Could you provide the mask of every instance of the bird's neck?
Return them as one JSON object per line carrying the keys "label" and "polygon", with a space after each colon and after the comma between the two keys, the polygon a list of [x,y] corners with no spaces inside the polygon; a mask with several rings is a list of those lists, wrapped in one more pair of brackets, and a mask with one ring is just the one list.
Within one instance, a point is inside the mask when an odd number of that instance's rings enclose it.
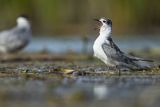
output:
{"label": "bird's neck", "polygon": [[30,29],[30,23],[26,20],[22,20],[18,22],[17,23],[17,27],[21,28],[25,28]]}
{"label": "bird's neck", "polygon": [[111,27],[105,28],[106,27],[101,27],[100,32],[100,36],[99,34],[100,37],[105,39],[105,40],[111,37],[112,32],[112,28]]}

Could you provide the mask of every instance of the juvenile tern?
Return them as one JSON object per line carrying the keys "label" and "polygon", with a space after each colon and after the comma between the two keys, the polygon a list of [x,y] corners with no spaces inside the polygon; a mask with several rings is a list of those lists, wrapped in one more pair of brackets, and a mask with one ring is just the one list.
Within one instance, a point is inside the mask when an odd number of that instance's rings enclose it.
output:
{"label": "juvenile tern", "polygon": [[117,67],[121,69],[122,68],[123,70],[123,68],[128,70],[133,69],[145,69],[150,67],[151,65],[148,63],[152,60],[148,60],[136,57],[126,54],[120,50],[118,46],[114,43],[111,36],[112,34],[112,21],[109,19],[102,18],[100,19],[94,19],[97,21],[101,24],[100,28],[99,35],[95,41],[93,46],[94,56],[96,57],[105,63],[106,65],[110,66],[114,67],[113,66],[117,68]]}
{"label": "juvenile tern", "polygon": [[23,15],[17,18],[17,24],[14,28],[7,30],[3,30],[5,31],[0,32],[0,53],[11,53],[16,52],[21,50],[30,42],[32,35],[31,26],[29,22],[27,17],[24,15]]}

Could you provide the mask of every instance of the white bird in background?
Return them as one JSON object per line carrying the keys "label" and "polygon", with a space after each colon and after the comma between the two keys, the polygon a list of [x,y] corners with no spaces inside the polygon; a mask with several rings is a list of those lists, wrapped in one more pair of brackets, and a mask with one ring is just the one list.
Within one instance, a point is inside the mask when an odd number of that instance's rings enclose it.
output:
{"label": "white bird in background", "polygon": [[152,61],[151,60],[147,60],[140,58],[128,55],[121,51],[118,46],[114,43],[111,36],[112,34],[112,21],[109,19],[102,18],[100,19],[94,19],[97,21],[101,24],[100,29],[99,35],[95,41],[93,46],[94,56],[98,58],[103,61],[106,65],[111,66],[117,67],[121,69],[121,68],[126,70],[137,69],[145,69],[151,67],[151,64],[148,63]]}
{"label": "white bird in background", "polygon": [[17,23],[16,27],[15,27],[11,29],[0,32],[0,53],[11,53],[16,52],[21,50],[30,42],[32,35],[31,26],[28,20],[28,17],[24,15],[21,15],[21,16],[17,18]]}

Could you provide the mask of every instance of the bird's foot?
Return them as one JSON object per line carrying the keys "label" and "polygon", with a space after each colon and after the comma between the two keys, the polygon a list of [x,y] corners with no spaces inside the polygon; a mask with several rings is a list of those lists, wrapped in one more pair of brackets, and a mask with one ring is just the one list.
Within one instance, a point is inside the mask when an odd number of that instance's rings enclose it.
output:
{"label": "bird's foot", "polygon": [[117,71],[119,76],[121,75],[121,73],[120,66],[115,66],[116,70]]}

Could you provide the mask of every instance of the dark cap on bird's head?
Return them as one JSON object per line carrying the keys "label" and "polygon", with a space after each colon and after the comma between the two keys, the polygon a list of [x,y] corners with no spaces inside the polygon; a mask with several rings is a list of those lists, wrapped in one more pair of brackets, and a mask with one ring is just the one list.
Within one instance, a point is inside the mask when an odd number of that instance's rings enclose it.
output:
{"label": "dark cap on bird's head", "polygon": [[112,26],[112,21],[109,19],[101,18],[99,19],[94,19],[94,20],[103,24],[110,25],[108,26]]}
{"label": "dark cap on bird's head", "polygon": [[29,16],[25,14],[20,14],[22,15],[18,16],[26,19],[29,19]]}

